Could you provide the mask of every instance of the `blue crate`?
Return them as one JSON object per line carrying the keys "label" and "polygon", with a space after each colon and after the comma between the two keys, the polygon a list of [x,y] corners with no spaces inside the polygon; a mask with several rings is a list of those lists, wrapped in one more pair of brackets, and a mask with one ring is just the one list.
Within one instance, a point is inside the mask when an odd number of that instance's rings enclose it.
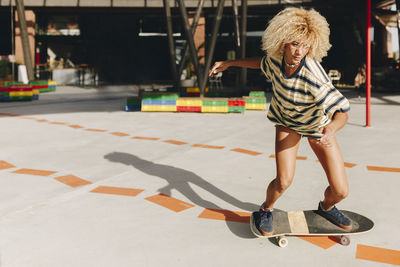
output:
{"label": "blue crate", "polygon": [[159,105],[175,106],[176,104],[176,100],[142,100],[142,105],[156,105],[161,106]]}
{"label": "blue crate", "polygon": [[133,105],[126,105],[125,107],[125,111],[141,111],[141,106]]}

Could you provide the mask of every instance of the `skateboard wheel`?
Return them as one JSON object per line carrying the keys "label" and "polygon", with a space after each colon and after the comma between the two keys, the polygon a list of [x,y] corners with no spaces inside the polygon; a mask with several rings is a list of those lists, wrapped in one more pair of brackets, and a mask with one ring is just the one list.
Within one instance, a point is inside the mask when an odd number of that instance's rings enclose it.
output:
{"label": "skateboard wheel", "polygon": [[288,245],[288,241],[286,237],[284,237],[280,236],[282,237],[277,237],[277,242],[279,246],[280,247],[282,248],[287,246]]}
{"label": "skateboard wheel", "polygon": [[350,237],[348,236],[342,235],[344,236],[340,236],[340,244],[344,246],[348,246],[350,243]]}

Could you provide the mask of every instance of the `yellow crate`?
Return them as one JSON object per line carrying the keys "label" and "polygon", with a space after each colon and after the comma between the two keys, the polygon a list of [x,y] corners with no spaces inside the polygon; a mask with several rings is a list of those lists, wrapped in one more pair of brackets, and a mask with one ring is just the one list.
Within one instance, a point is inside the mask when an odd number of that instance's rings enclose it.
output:
{"label": "yellow crate", "polygon": [[246,110],[266,110],[267,107],[266,106],[268,105],[264,104],[260,104],[246,103]]}
{"label": "yellow crate", "polygon": [[209,113],[228,113],[228,106],[202,106],[202,112]]}
{"label": "yellow crate", "polygon": [[34,96],[35,95],[39,95],[40,94],[40,90],[38,89],[34,89],[32,91]]}
{"label": "yellow crate", "polygon": [[176,112],[177,110],[176,106],[166,105],[142,105],[141,110],[141,111],[150,112]]}
{"label": "yellow crate", "polygon": [[58,82],[54,81],[49,80],[48,83],[48,85],[57,85],[57,83]]}
{"label": "yellow crate", "polygon": [[178,106],[186,106],[201,107],[202,105],[202,99],[200,98],[178,98],[176,104]]}
{"label": "yellow crate", "polygon": [[23,91],[19,92],[10,92],[10,97],[18,97],[29,96],[33,96],[33,92],[31,91]]}
{"label": "yellow crate", "polygon": [[[188,93],[200,93],[200,89],[197,87],[188,87],[186,91]],[[209,87],[205,88],[205,92],[208,92],[209,89],[207,88]]]}

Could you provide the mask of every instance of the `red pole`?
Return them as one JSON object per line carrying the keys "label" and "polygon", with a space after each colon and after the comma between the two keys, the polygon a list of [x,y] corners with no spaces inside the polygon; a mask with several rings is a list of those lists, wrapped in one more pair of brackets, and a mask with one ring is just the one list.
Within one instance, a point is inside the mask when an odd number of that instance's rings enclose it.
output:
{"label": "red pole", "polygon": [[367,48],[366,49],[367,54],[366,59],[366,127],[367,127],[371,126],[370,121],[370,112],[371,90],[371,0],[367,0],[367,27],[366,44]]}

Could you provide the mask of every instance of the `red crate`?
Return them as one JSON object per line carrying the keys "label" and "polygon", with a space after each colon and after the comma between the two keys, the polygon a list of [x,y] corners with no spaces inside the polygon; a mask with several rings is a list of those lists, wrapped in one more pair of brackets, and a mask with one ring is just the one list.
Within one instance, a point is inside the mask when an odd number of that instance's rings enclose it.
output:
{"label": "red crate", "polygon": [[228,106],[244,106],[246,105],[246,101],[243,99],[239,98],[239,99],[232,98],[228,100]]}
{"label": "red crate", "polygon": [[201,112],[201,107],[191,106],[177,106],[177,112]]}

